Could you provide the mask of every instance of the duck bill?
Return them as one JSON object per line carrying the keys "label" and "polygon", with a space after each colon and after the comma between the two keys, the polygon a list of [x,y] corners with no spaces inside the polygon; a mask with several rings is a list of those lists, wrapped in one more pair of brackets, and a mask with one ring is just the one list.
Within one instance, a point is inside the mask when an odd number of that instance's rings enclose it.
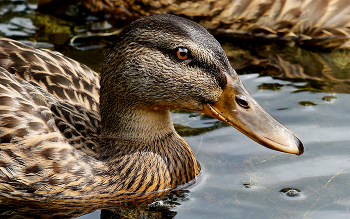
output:
{"label": "duck bill", "polygon": [[202,112],[226,123],[234,127],[255,141],[268,148],[279,151],[289,153],[300,155],[303,153],[303,145],[300,139],[290,130],[267,113],[255,100],[248,92],[237,76],[234,78],[230,77],[228,79],[228,83],[218,101],[214,103],[209,103],[203,104],[204,108]]}

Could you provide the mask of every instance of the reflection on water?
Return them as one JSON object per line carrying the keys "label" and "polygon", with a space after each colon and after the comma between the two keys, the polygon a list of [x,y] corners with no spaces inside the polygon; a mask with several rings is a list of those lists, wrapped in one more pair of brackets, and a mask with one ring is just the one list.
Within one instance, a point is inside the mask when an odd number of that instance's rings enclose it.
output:
{"label": "reflection on water", "polygon": [[[268,112],[295,132],[305,143],[305,153],[301,156],[295,156],[274,151],[262,147],[234,129],[212,118],[195,113],[173,110],[172,114],[175,127],[190,145],[203,169],[199,183],[186,192],[175,192],[149,205],[145,204],[131,209],[122,209],[116,207],[110,211],[103,210],[82,216],[82,218],[141,218],[236,218],[348,218],[350,203],[350,170],[349,165],[350,145],[350,55],[348,50],[324,51],[312,51],[290,45],[261,45],[249,42],[245,44],[232,41],[223,44],[232,64],[241,75],[241,79],[253,96]],[[28,45],[34,42],[35,46],[57,50],[98,70],[111,39],[104,37],[102,41],[97,37],[91,38],[96,46],[88,47],[90,38],[82,38],[76,41],[77,50],[69,46],[70,37],[97,29],[97,33],[109,25],[92,25],[80,26],[46,15],[35,14],[36,1],[1,1],[0,6],[0,34],[19,40],[26,40]],[[18,217],[18,206],[14,204],[1,208],[0,217]],[[43,212],[36,212],[37,208],[27,204],[26,208],[30,210],[32,215],[45,216]],[[70,212],[65,209],[55,209],[69,217]],[[88,49],[93,47],[103,47],[103,49]]]}
{"label": "reflection on water", "polygon": [[291,47],[284,45],[259,45],[255,43],[249,44],[249,43],[238,46],[235,46],[231,43],[224,43],[223,47],[227,53],[232,65],[235,69],[245,73],[259,72],[263,75],[269,75],[281,79],[297,81],[307,81],[308,83],[298,88],[305,90],[321,92],[326,92],[349,93],[350,89],[350,80],[349,76],[350,68],[350,50],[320,51],[311,51],[304,48],[296,47]]}

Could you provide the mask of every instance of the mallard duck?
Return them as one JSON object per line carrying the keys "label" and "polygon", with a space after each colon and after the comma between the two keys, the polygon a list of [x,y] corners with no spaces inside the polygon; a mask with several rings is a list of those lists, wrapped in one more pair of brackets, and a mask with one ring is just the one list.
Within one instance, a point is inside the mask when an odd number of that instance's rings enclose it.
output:
{"label": "mallard duck", "polygon": [[89,200],[90,204],[112,200],[123,202],[136,199],[141,200],[156,194],[171,190],[194,180],[200,171],[200,167],[189,146],[176,132],[173,126],[169,109],[182,109],[206,114],[231,125],[257,142],[271,149],[299,155],[303,153],[303,144],[295,134],[268,114],[253,98],[244,87],[220,45],[203,27],[189,20],[172,15],[156,14],[136,20],[121,32],[103,62],[100,76],[84,65],[53,51],[35,49],[10,39],[0,38],[0,168],[0,197],[24,200]]}
{"label": "mallard duck", "polygon": [[[109,19],[111,23],[118,24],[132,20],[155,13],[168,13],[185,17],[190,18],[205,27],[211,30],[214,35],[223,36],[248,38],[257,37],[292,40],[305,44],[324,47],[335,47],[342,46],[349,47],[350,43],[342,44],[349,40],[350,34],[349,30],[350,24],[350,0],[307,0],[303,1],[297,0],[288,0],[284,1],[270,0],[243,0],[191,1],[175,0],[169,1],[147,0],[142,1],[128,0],[81,0],[82,3],[89,12],[102,15]],[[52,0],[56,5],[55,9],[62,6],[58,1]],[[39,7],[51,1],[42,1]],[[44,7],[42,11],[46,11],[51,7]],[[65,3],[63,7],[67,7]]]}

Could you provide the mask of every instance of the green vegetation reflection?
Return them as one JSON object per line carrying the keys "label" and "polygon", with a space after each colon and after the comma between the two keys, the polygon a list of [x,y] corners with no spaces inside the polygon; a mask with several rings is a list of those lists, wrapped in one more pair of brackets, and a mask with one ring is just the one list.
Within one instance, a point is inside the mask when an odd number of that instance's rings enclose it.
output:
{"label": "green vegetation reflection", "polygon": [[[186,137],[191,136],[195,136],[203,134],[220,128],[230,126],[225,123],[217,120],[205,114],[196,113],[190,112],[183,110],[175,109],[170,111],[173,113],[188,114],[190,118],[198,118],[201,122],[201,126],[205,127],[201,127],[195,128],[188,125],[178,124],[174,124],[174,126],[177,132],[182,136]],[[203,122],[204,120],[208,120],[207,122]]]}

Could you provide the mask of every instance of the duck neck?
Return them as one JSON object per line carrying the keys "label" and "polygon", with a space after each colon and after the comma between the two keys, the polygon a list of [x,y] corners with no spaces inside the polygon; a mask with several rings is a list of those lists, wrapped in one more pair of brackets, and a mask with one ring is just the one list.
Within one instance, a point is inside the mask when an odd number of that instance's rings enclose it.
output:
{"label": "duck neck", "polygon": [[[169,110],[147,110],[149,109],[131,107],[126,104],[121,106],[117,104],[113,109],[105,109],[101,101],[102,140],[101,138],[101,159],[105,161],[111,169],[111,173],[113,177],[119,177],[117,181],[128,181],[127,177],[145,176],[145,179],[158,179],[157,186],[154,186],[154,191],[161,190],[171,189],[190,181],[198,175],[200,168],[196,160],[192,151],[188,145],[176,132],[172,123],[171,116]],[[134,180],[128,180],[131,182],[153,185],[154,182],[135,182]],[[121,175],[122,171],[128,173],[127,175]],[[135,193],[136,191],[130,191]]]}
{"label": "duck neck", "polygon": [[112,109],[107,110],[105,113],[103,109],[101,111],[102,131],[102,136],[108,138],[115,138],[127,140],[135,140],[147,142],[155,139],[160,138],[165,135],[175,132],[172,122],[171,117],[169,110],[150,110],[142,108],[138,108],[125,105],[116,104],[116,106]]}

